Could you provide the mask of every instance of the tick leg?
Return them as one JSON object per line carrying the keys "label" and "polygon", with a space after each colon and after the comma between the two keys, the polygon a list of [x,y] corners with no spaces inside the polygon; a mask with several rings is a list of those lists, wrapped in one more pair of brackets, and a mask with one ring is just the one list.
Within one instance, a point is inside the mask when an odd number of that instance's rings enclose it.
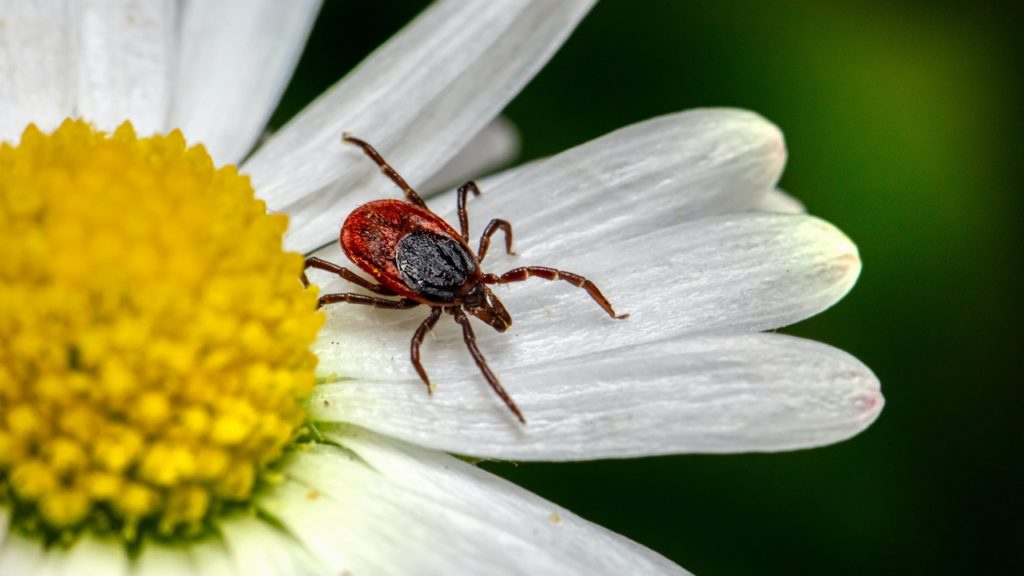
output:
{"label": "tick leg", "polygon": [[404,193],[408,201],[422,208],[427,208],[425,203],[416,192],[382,157],[370,144],[345,132],[342,138],[342,140],[360,146],[366,155],[370,157],[380,168],[381,172],[391,179]]}
{"label": "tick leg", "polygon": [[468,181],[457,189],[457,211],[460,225],[460,229],[463,242],[468,244],[469,240],[469,233],[468,214],[466,208],[466,200],[468,192],[472,192],[474,196],[480,196],[480,191],[474,181]]}
{"label": "tick leg", "polygon": [[545,267],[531,266],[516,268],[496,277],[492,274],[485,275],[483,280],[487,283],[495,283],[502,284],[523,281],[531,277],[536,277],[548,280],[560,280],[568,282],[573,285],[584,289],[599,306],[613,319],[626,319],[629,314],[616,315],[611,305],[595,284],[586,278],[573,273]]}
{"label": "tick leg", "polygon": [[369,305],[376,308],[395,309],[407,309],[420,305],[417,301],[405,298],[396,301],[353,293],[334,293],[321,296],[318,301],[318,309],[326,305],[342,302],[356,304]]}
{"label": "tick leg", "polygon": [[318,269],[335,274],[340,277],[378,294],[389,296],[394,296],[395,294],[392,290],[382,285],[376,284],[343,267],[322,259],[315,257],[308,257],[305,262],[305,266],[301,278],[304,286],[308,286],[309,282],[304,271],[310,268]]}
{"label": "tick leg", "polygon": [[439,307],[433,307],[430,314],[418,328],[413,337],[411,343],[411,357],[412,363],[424,384],[427,386],[428,394],[432,395],[433,387],[426,372],[422,366],[420,359],[420,348],[425,336],[434,326],[437,322],[441,314],[443,309]]}
{"label": "tick leg", "polygon": [[452,308],[451,311],[457,323],[461,325],[465,344],[491,387],[518,419],[521,423],[526,424],[525,420],[520,411],[505,389],[500,384],[497,378],[490,369],[476,345],[474,333],[470,325],[469,318],[458,308]]}
{"label": "tick leg", "polygon": [[479,248],[477,252],[478,260],[482,262],[489,246],[491,237],[499,230],[503,231],[505,235],[506,252],[513,256],[512,245],[512,234],[511,225],[508,221],[501,219],[492,219],[481,236]]}

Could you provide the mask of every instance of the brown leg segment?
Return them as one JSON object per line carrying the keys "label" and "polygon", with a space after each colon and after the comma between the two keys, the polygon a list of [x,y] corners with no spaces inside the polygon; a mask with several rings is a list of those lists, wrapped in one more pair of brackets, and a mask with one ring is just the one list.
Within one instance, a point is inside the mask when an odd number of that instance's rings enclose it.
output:
{"label": "brown leg segment", "polygon": [[505,389],[500,384],[497,378],[490,369],[476,345],[475,336],[471,327],[469,318],[458,308],[451,308],[450,310],[456,321],[462,326],[464,341],[472,356],[491,387],[522,424],[526,424],[524,417]]}
{"label": "brown leg segment", "polygon": [[305,262],[305,266],[301,278],[304,286],[308,286],[309,282],[304,271],[310,268],[318,269],[332,273],[342,278],[369,290],[375,293],[387,296],[394,296],[395,294],[392,290],[382,285],[376,284],[343,267],[322,259],[315,257],[308,257]]}
{"label": "brown leg segment", "polygon": [[366,155],[370,157],[380,168],[382,172],[396,184],[404,193],[408,201],[422,208],[426,209],[427,207],[425,203],[416,192],[382,157],[370,144],[345,132],[342,137],[343,141],[354,144],[361,147]]}
{"label": "brown leg segment", "polygon": [[457,210],[460,226],[462,241],[468,244],[469,240],[469,233],[468,214],[466,208],[466,201],[468,193],[472,192],[474,196],[480,196],[480,191],[474,181],[468,181],[457,189]]}
{"label": "brown leg segment", "polygon": [[499,230],[503,231],[505,235],[506,252],[510,255],[514,255],[512,248],[512,234],[511,225],[508,221],[501,219],[493,219],[486,227],[481,237],[479,247],[477,254],[478,260],[482,262],[489,247],[491,237]]}
{"label": "brown leg segment", "polygon": [[353,293],[334,293],[321,296],[318,301],[318,308],[331,304],[342,302],[347,303],[367,305],[377,308],[394,309],[407,309],[420,305],[417,301],[405,298],[396,301]]}
{"label": "brown leg segment", "polygon": [[411,342],[411,359],[414,367],[427,388],[428,394],[432,395],[433,388],[426,372],[422,366],[420,359],[420,348],[425,336],[434,326],[437,322],[443,310],[441,307],[433,307],[430,314],[418,328],[415,333]]}
{"label": "brown leg segment", "polygon": [[548,280],[560,280],[568,282],[573,285],[584,289],[599,306],[613,319],[623,319],[628,318],[629,314],[616,315],[611,305],[595,284],[586,278],[573,273],[545,267],[532,266],[516,268],[497,277],[492,274],[484,275],[484,282],[502,284],[523,281],[531,277],[536,277]]}

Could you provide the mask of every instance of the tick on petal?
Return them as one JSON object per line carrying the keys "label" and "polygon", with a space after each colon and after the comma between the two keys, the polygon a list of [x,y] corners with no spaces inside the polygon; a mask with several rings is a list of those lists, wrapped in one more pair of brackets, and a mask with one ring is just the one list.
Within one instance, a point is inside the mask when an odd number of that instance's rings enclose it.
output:
{"label": "tick on petal", "polygon": [[[465,344],[490,386],[521,423],[526,423],[522,413],[491,370],[476,344],[474,333],[467,314],[483,321],[499,332],[507,331],[512,322],[511,316],[487,285],[525,281],[530,277],[565,281],[584,290],[612,319],[625,319],[629,314],[617,315],[596,285],[585,277],[569,272],[541,266],[518,267],[499,275],[484,272],[481,267],[493,235],[500,231],[504,234],[506,252],[513,255],[511,223],[495,218],[485,227],[476,252],[469,246],[469,229],[466,202],[468,194],[479,195],[481,191],[473,181],[466,182],[457,191],[458,231],[429,209],[421,198],[369,143],[345,133],[343,141],[359,146],[405,194],[405,201],[387,199],[372,201],[357,208],[347,217],[340,231],[341,246],[349,259],[375,279],[376,284],[339,265],[314,257],[306,258],[305,269],[314,268],[335,274],[378,295],[374,296],[352,293],[334,293],[320,296],[319,306],[342,302],[394,309],[407,309],[422,305],[429,307],[431,312],[414,333],[411,343],[411,362],[430,393],[433,388],[420,360],[420,347],[426,334],[435,326],[442,313],[449,313],[461,327]],[[301,280],[309,285],[304,271]]]}

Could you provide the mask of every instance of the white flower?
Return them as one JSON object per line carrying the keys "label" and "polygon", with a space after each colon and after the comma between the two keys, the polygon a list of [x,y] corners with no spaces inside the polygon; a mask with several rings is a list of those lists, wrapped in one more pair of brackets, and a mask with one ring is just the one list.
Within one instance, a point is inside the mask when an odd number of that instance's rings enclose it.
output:
{"label": "white flower", "polygon": [[[854,358],[828,346],[766,331],[805,319],[836,303],[853,285],[861,266],[854,244],[830,224],[803,214],[799,203],[774,189],[786,157],[779,129],[752,113],[735,110],[697,110],[645,121],[559,155],[479,182],[484,194],[468,205],[475,233],[489,218],[507,218],[515,230],[517,257],[491,250],[486,267],[499,272],[522,262],[571,270],[591,277],[628,321],[611,321],[579,290],[559,283],[529,282],[497,290],[516,323],[505,335],[478,329],[480,347],[529,422],[521,426],[487,387],[451,322],[441,322],[423,347],[424,364],[438,388],[430,398],[409,363],[407,343],[425,310],[396,312],[341,305],[327,308],[328,321],[315,344],[321,379],[309,404],[323,441],[291,454],[276,485],[258,494],[251,506],[260,513],[225,517],[204,540],[163,544],[147,541],[131,555],[116,541],[85,534],[69,547],[51,546],[6,528],[17,518],[0,504],[0,572],[318,574],[670,574],[684,571],[657,554],[445,453],[520,460],[573,460],[695,452],[775,451],[823,445],[853,436],[874,421],[884,403],[874,374]],[[252,147],[292,71],[319,5],[315,2],[189,2],[183,8],[170,1],[0,3],[0,140],[13,143],[31,121],[47,132],[68,116],[81,116],[108,131],[130,117],[140,134],[180,127],[190,142],[203,142],[218,164],[238,162]],[[545,62],[589,8],[590,0],[495,2],[439,1],[271,138],[240,165],[271,209],[292,216],[285,246],[307,253],[332,239],[347,212],[366,200],[400,195],[358,150],[338,143],[344,130],[371,141],[413,186],[437,175]],[[451,192],[431,199],[432,208],[451,222],[456,201]],[[352,291],[353,286],[316,274],[324,292]],[[344,264],[340,250],[333,245],[315,254]]]}

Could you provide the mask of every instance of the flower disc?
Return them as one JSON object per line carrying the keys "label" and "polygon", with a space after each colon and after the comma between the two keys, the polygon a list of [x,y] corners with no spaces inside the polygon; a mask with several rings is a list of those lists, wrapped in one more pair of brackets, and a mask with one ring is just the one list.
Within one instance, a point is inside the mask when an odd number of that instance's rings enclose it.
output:
{"label": "flower disc", "polygon": [[221,512],[248,502],[265,471],[281,454],[305,419],[305,401],[312,389],[316,359],[308,349],[323,319],[316,311],[316,293],[301,287],[302,256],[280,248],[287,217],[267,214],[263,203],[255,199],[249,180],[230,166],[216,169],[202,146],[187,148],[180,132],[140,139],[127,122],[111,135],[97,132],[84,122],[68,120],[50,136],[29,125],[19,146],[0,145],[0,379],[0,506],[11,507],[15,526],[51,540],[85,529],[117,533],[130,542],[147,533],[168,537],[196,535]]}

